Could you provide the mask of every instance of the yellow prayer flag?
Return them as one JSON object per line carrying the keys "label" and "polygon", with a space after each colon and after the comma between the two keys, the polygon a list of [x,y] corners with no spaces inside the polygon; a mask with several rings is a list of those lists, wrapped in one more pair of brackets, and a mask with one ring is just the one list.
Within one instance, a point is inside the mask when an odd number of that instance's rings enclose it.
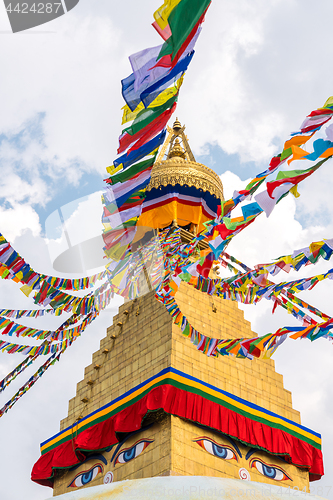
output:
{"label": "yellow prayer flag", "polygon": [[316,251],[321,249],[324,244],[323,240],[318,242],[312,242],[309,247],[309,248],[312,254],[313,253]]}
{"label": "yellow prayer flag", "polygon": [[275,347],[269,350],[270,351],[264,350],[261,357],[263,358],[261,359],[270,359],[276,350],[278,346],[275,346]]}
{"label": "yellow prayer flag", "polygon": [[333,96],[332,96],[328,98],[323,107],[325,107],[333,105]]}
{"label": "yellow prayer flag", "polygon": [[137,117],[138,113],[144,109],[144,105],[141,101],[137,107],[136,107],[134,111],[131,110],[128,105],[123,106],[123,108],[120,108],[123,110],[122,125],[130,121],[132,121]]}
{"label": "yellow prayer flag", "polygon": [[32,286],[24,285],[20,288],[20,289],[28,298],[31,292],[32,292],[33,288]]}
{"label": "yellow prayer flag", "polygon": [[158,148],[155,149],[146,156],[153,156],[158,152]]}
{"label": "yellow prayer flag", "polygon": [[113,175],[119,171],[123,168],[123,164],[121,164],[117,167],[116,167],[113,165],[112,165],[108,167],[106,167],[107,172],[111,175]]}
{"label": "yellow prayer flag", "polygon": [[179,4],[181,0],[164,0],[164,4],[156,10],[154,14],[153,15],[155,20],[162,30],[168,25],[168,18],[173,9]]}
{"label": "yellow prayer flag", "polygon": [[291,194],[293,194],[295,198],[301,197],[300,196],[300,195],[297,190],[298,186],[299,185],[296,185],[294,186],[289,190]]}
{"label": "yellow prayer flag", "polygon": [[[168,100],[174,96],[179,90],[183,82],[184,76],[183,74],[176,82],[174,85],[166,89],[162,92],[155,98],[147,108],[148,109],[157,107],[162,105]],[[122,125],[129,122],[134,121],[139,113],[145,108],[144,104],[142,102],[136,107],[134,111],[133,111],[126,105],[121,108],[123,111],[122,121]]]}
{"label": "yellow prayer flag", "polygon": [[178,83],[179,81],[180,83],[181,77],[176,83],[175,85],[166,89],[157,96],[148,107],[148,108],[152,108],[157,107],[162,105],[168,100],[174,96],[178,91],[179,87],[177,87]]}
{"label": "yellow prayer flag", "polygon": [[[245,293],[247,290],[247,285],[248,285],[250,281],[248,278],[239,288],[238,290],[243,293]],[[236,274],[238,274],[238,272],[236,269]]]}
{"label": "yellow prayer flag", "polygon": [[177,80],[176,84],[176,88],[179,90],[182,85],[184,80],[185,74],[184,74]]}

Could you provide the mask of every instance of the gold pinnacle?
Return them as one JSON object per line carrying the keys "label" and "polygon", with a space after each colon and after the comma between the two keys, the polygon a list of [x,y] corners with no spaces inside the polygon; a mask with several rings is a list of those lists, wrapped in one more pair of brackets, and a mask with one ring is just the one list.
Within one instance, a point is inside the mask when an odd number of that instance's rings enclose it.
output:
{"label": "gold pinnacle", "polygon": [[176,134],[180,131],[182,127],[180,122],[179,121],[177,116],[176,120],[173,125],[173,129]]}
{"label": "gold pinnacle", "polygon": [[176,138],[173,146],[168,156],[168,158],[181,157],[179,158],[185,159],[185,152],[181,146],[178,138]]}

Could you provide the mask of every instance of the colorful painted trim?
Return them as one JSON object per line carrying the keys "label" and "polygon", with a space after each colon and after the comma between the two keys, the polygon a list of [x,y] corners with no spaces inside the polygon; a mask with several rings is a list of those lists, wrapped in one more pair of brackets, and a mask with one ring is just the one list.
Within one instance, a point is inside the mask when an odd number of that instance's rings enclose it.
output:
{"label": "colorful painted trim", "polygon": [[216,217],[218,206],[221,201],[208,192],[201,191],[193,186],[181,185],[177,184],[174,186],[161,186],[158,189],[154,188],[147,192],[145,201],[143,203],[142,212],[138,221],[138,225],[156,228],[165,227],[171,223],[174,219],[178,219],[179,225],[185,225],[191,222],[198,224],[201,232],[204,228],[203,223]]}
{"label": "colorful painted trim", "polygon": [[69,467],[77,464],[85,457],[84,452],[102,450],[117,442],[116,432],[129,432],[140,429],[142,421],[147,413],[161,408],[166,412],[201,424],[231,436],[249,445],[256,446],[273,454],[284,455],[292,464],[309,469],[313,479],[319,479],[323,472],[321,449],[321,435],[303,426],[182,372],[170,367],[165,369],[113,401],[85,417],[72,427],[68,427],[41,444],[41,457],[34,467],[31,479],[44,485],[53,477],[55,469]]}

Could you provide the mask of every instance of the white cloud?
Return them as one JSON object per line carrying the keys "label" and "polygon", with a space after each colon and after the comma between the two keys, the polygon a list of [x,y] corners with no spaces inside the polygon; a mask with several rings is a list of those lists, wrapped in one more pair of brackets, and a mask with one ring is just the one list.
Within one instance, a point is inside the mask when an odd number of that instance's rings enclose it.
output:
{"label": "white cloud", "polygon": [[[119,31],[110,18],[89,15],[82,19],[67,15],[58,26],[59,31],[53,34],[25,37],[21,35],[6,38],[6,55],[2,50],[0,58],[2,73],[8,76],[1,79],[0,88],[1,95],[7,95],[3,105],[0,126],[3,132],[12,134],[18,131],[24,123],[35,117],[37,113],[46,113],[43,125],[44,140],[47,150],[44,154],[53,160],[57,159],[58,168],[67,169],[68,160],[79,159],[91,169],[103,169],[110,160],[110,143],[115,148],[120,118],[119,73],[120,61],[125,59],[120,45]],[[113,120],[113,115],[117,115],[117,121]]]}
{"label": "white cloud", "polygon": [[[47,219],[45,223],[48,250],[56,271],[63,272],[71,272],[78,264],[77,260],[80,259],[80,266],[83,274],[92,274],[99,271],[105,264],[103,248],[104,244],[102,237],[102,232],[103,228],[102,223],[101,197],[102,191],[98,191],[88,196],[77,199],[61,207],[50,215]],[[71,254],[66,251],[70,250]]]}
{"label": "white cloud", "polygon": [[14,241],[16,237],[22,234],[27,228],[31,229],[34,236],[39,236],[41,229],[38,214],[34,211],[30,205],[24,204],[15,204],[13,208],[7,208],[0,207],[0,217],[1,231],[8,241]]}
{"label": "white cloud", "polygon": [[332,91],[330,71],[326,61],[332,54],[328,24],[332,10],[331,2],[321,2],[320,7],[312,2],[281,0],[266,2],[262,0],[252,2],[227,0],[213,3],[207,17],[197,51],[182,90],[179,115],[186,116],[188,130],[196,151],[206,142],[216,142],[228,153],[239,153],[242,161],[266,161],[278,150],[276,145],[287,139],[290,132],[296,130],[307,113],[323,104]]}

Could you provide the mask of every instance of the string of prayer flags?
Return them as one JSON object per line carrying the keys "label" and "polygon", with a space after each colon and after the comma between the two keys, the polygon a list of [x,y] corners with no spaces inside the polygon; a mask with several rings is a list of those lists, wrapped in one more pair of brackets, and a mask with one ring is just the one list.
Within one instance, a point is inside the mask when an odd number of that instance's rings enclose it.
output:
{"label": "string of prayer flags", "polygon": [[0,350],[9,354],[13,354],[18,353],[26,355],[35,356],[45,355],[57,353],[68,347],[72,344],[73,340],[65,340],[58,344],[46,345],[36,346],[24,345],[6,342],[4,341],[0,341]]}
{"label": "string of prayer flags", "polygon": [[136,107],[134,111],[129,108],[127,104],[122,108],[123,112],[122,125],[133,122],[144,109],[154,110],[155,107],[161,106],[167,101],[173,97],[177,95],[177,99],[178,97],[179,90],[182,84],[183,78],[182,78],[177,81],[170,87],[166,89],[158,95],[148,108],[146,108],[142,102]]}
{"label": "string of prayer flags", "polygon": [[305,170],[284,171],[278,173],[275,181],[268,182],[266,186],[266,191],[264,191],[255,196],[256,201],[265,212],[267,217],[271,214],[276,204],[280,202],[282,198],[291,192],[298,198],[298,194],[295,190],[298,184],[312,174],[326,162],[330,158],[327,158],[317,163],[316,165]]}
{"label": "string of prayer flags", "polygon": [[[16,394],[0,411],[0,417],[14,405],[17,401],[40,377],[45,372],[48,367],[53,365],[52,359],[58,352],[58,358],[81,334],[97,316],[101,310],[105,308],[113,297],[113,292],[111,292],[109,284],[107,282],[95,292],[95,312],[90,314],[84,318],[79,315],[73,315],[60,326],[56,332],[49,332],[50,334],[46,339],[41,346],[26,346],[15,344],[11,344],[0,341],[0,349],[12,354],[18,352],[28,355],[26,359],[21,363],[0,382],[0,392],[2,392],[9,384],[41,355],[46,355],[52,353],[51,357],[21,389]],[[57,345],[51,343],[56,340],[61,340]],[[74,328],[66,329],[64,328],[74,325]]]}
{"label": "string of prayer flags", "polygon": [[273,170],[283,162],[293,157],[294,152],[297,152],[299,146],[303,145],[311,139],[322,127],[325,124],[330,120],[333,115],[333,104],[331,96],[325,103],[323,107],[311,112],[303,122],[300,128],[299,132],[291,134],[291,138],[285,142],[282,153],[271,160],[270,167]]}
{"label": "string of prayer flags", "polygon": [[[229,279],[229,283],[234,282],[234,293],[227,296],[225,286],[226,280],[217,279],[213,280],[200,275],[195,278],[187,279],[185,276],[189,271],[191,267],[197,269],[197,265],[193,264],[184,267],[184,262],[178,261],[178,266],[181,266],[183,273],[178,274],[179,278],[183,279],[193,285],[199,290],[211,294],[221,295],[220,291],[222,290],[224,294],[224,298],[232,298],[235,300],[240,300],[245,303],[252,303],[256,300],[255,285],[257,290],[259,289],[256,283],[250,283],[254,275],[256,275],[256,271],[252,270],[236,259],[226,254],[229,259],[236,263],[246,271],[245,273],[239,273],[236,269],[237,275]],[[293,304],[294,300],[294,296],[287,291],[287,296],[290,300],[282,296],[280,300],[274,295],[270,293],[266,298],[273,298],[275,308],[277,303],[290,312],[306,326],[311,324],[318,325],[315,321],[300,310]],[[329,320],[330,318],[311,306],[302,301],[298,301],[299,304],[305,307],[311,312],[318,315],[322,318]],[[166,284],[165,280],[159,290],[165,290],[174,295],[169,285],[170,281]],[[266,278],[265,282],[271,287],[280,287],[281,290],[286,288],[284,283],[282,286],[268,283]],[[318,281],[321,281],[323,277],[331,277],[331,271],[324,276],[319,275]],[[298,279],[297,282],[290,282],[290,288],[300,283]],[[246,287],[251,284],[248,291],[244,290],[244,286]],[[314,283],[314,276],[308,280]],[[223,281],[224,283],[223,287],[220,286]],[[186,247],[184,244],[182,250]]]}
{"label": "string of prayer flags", "polygon": [[287,332],[284,328],[273,334],[268,334],[261,337],[230,339],[228,340],[211,338],[195,330],[180,310],[173,296],[158,291],[155,296],[166,308],[171,316],[175,324],[180,327],[183,335],[189,339],[196,346],[198,350],[210,357],[233,355],[239,358],[247,358],[251,360],[255,357],[259,358],[263,356],[269,358],[277,348],[287,337]]}
{"label": "string of prayer flags", "polygon": [[[218,279],[211,279],[201,273],[198,277],[198,273],[191,273],[190,268],[184,269],[180,277],[198,290],[203,291],[211,295],[215,295],[225,299],[234,300],[247,304],[255,304],[260,301],[263,297],[274,300],[274,310],[278,304],[303,322],[311,323],[314,321],[304,313],[295,307],[294,303],[308,310],[321,318],[329,319],[329,317],[317,309],[303,301],[295,297],[294,294],[300,291],[313,288],[320,281],[333,278],[333,271],[331,270],[324,274],[300,280],[276,284],[268,280],[266,275],[259,275],[260,279],[258,279],[258,272],[249,268],[235,258],[230,256],[224,252],[223,256],[231,260],[247,271],[244,273],[240,272],[230,264],[224,263],[231,271],[237,274],[229,278]],[[280,300],[276,299],[280,295],[284,295],[288,298],[282,296]]]}
{"label": "string of prayer flags", "polygon": [[[193,31],[197,29],[199,23],[203,22],[205,12],[206,12],[212,0],[182,0],[167,14],[167,18],[162,21],[162,27],[167,19],[171,34],[166,40],[160,53],[159,58],[170,54],[172,60],[175,58]],[[159,14],[154,18],[161,29]],[[164,17],[167,11],[168,10],[164,10]],[[168,1],[163,3],[168,5]],[[161,8],[157,11],[161,12]]]}
{"label": "string of prayer flags", "polygon": [[2,335],[7,335],[12,336],[14,335],[18,337],[21,336],[26,337],[24,336],[35,338],[38,340],[40,339],[44,339],[52,333],[49,331],[39,330],[28,327],[23,326],[3,317],[0,317],[0,330]]}
{"label": "string of prayer flags", "polygon": [[35,373],[16,393],[0,410],[0,417],[2,417],[9,409],[13,407],[16,402],[38,381],[50,366],[54,365],[54,363],[60,359],[62,352],[52,355]]}
{"label": "string of prayer flags", "polygon": [[24,317],[31,317],[35,318],[45,316],[45,314],[54,314],[57,312],[53,309],[49,309],[27,310],[22,310],[4,309],[0,309],[0,316],[4,316],[8,318],[12,318],[17,319]]}
{"label": "string of prayer flags", "polygon": [[[303,123],[299,132],[292,135],[290,139],[285,144],[282,153],[272,158],[268,169],[264,172],[260,173],[248,184],[244,190],[234,192],[234,197],[221,203],[221,216],[222,223],[225,216],[230,216],[230,212],[239,204],[255,193],[267,178],[270,175],[280,168],[283,163],[294,154],[292,148],[296,145],[304,144],[316,134],[321,128],[326,123],[330,120],[333,115],[333,103],[330,97],[323,107],[310,113],[310,120],[314,117],[324,115],[324,118],[315,123],[312,123],[310,132],[308,125]],[[283,173],[278,174],[276,181],[271,182],[262,193],[258,194],[255,199],[258,204],[262,209],[269,216],[277,203],[291,191],[297,196],[298,194],[296,188],[297,184],[316,171],[330,156],[321,161],[315,166],[303,171],[299,171],[285,178]],[[240,231],[235,232],[226,233],[225,238],[221,235],[216,238],[220,239],[219,244],[215,243],[214,249],[216,258],[225,249],[227,236],[229,240]],[[310,156],[308,160],[313,160],[316,156]],[[215,242],[210,242],[212,249]]]}
{"label": "string of prayer flags", "polygon": [[[39,340],[47,340],[40,346],[32,346],[16,344],[4,341],[0,341],[0,349],[11,354],[18,352],[22,353],[25,355],[36,355],[34,354],[45,355],[51,352],[58,352],[60,349],[60,344],[50,345],[56,341],[70,343],[80,335],[96,316],[97,312],[88,314],[82,321],[81,324],[69,329],[59,329],[56,331],[40,331],[18,325],[10,321],[9,324],[2,333],[12,336],[13,332],[17,335],[15,336],[30,337]],[[4,328],[1,324],[0,328]],[[10,329],[7,334],[8,327]]]}
{"label": "string of prayer flags", "polygon": [[292,269],[299,271],[304,266],[310,264],[316,264],[321,257],[325,260],[329,260],[333,253],[333,239],[326,239],[322,241],[311,243],[309,247],[294,251],[293,254],[277,258],[276,261],[270,264],[260,264],[253,267],[259,271],[269,273],[274,276],[278,274],[282,270],[288,273]]}
{"label": "string of prayer flags", "polygon": [[[145,158],[156,151],[164,141],[166,124],[175,110],[179,92],[186,71],[194,55],[194,47],[200,33],[204,15],[211,1],[194,0],[194,3],[186,0],[168,0],[154,13],[155,21],[153,25],[164,41],[163,45],[149,48],[133,54],[129,58],[133,73],[122,81],[122,94],[126,104],[123,115],[122,123],[129,123],[119,138],[118,154],[122,155],[114,160],[112,167],[108,167],[107,171],[112,176],[105,181],[115,187],[111,191],[109,187],[103,196],[104,210],[103,222],[104,226],[103,237],[105,244],[104,250],[107,257],[119,260],[131,252],[131,244],[136,233],[136,224],[141,214],[142,204],[145,198],[146,188],[149,183],[152,164],[146,165]],[[122,212],[122,217],[112,216],[116,210]],[[114,234],[120,228],[124,229],[124,235]],[[117,187],[121,182],[122,188]],[[134,229],[127,232],[129,227]]]}
{"label": "string of prayer flags", "polygon": [[[0,232],[0,276],[4,279],[10,279],[16,282],[20,282],[29,289],[29,293],[33,290],[37,290],[41,285],[42,282],[46,282],[59,289],[60,290],[85,290],[94,286],[95,286],[96,282],[105,278],[107,272],[103,271],[90,277],[79,278],[71,279],[49,276],[35,272],[31,267],[14,249]],[[26,289],[22,287],[25,293]]]}
{"label": "string of prayer flags", "polygon": [[105,279],[107,272],[103,271],[89,277],[76,278],[72,279],[56,277],[48,276],[40,273],[41,278],[53,286],[61,290],[73,291],[86,290],[95,286],[98,281]]}
{"label": "string of prayer flags", "polygon": [[[167,37],[171,36],[171,32],[168,21],[168,18],[173,9],[179,4],[181,0],[164,0],[164,4],[155,11],[153,15],[155,19],[153,25],[158,32],[158,28],[165,33],[166,28],[168,28],[169,33]],[[156,25],[157,27],[155,27],[155,23]]]}
{"label": "string of prayer flags", "polygon": [[29,356],[15,368],[2,380],[0,382],[0,393],[4,391],[4,390],[12,381],[16,379],[16,377],[20,374],[38,358],[38,354],[33,355],[35,356]]}
{"label": "string of prayer flags", "polygon": [[40,276],[32,269],[12,247],[0,232],[0,276],[4,279],[11,279],[16,282],[20,282],[32,289],[37,287],[41,280]]}
{"label": "string of prayer flags", "polygon": [[280,344],[284,343],[289,334],[291,339],[303,338],[307,338],[312,341],[317,339],[323,337],[333,340],[333,318],[319,324],[300,326],[302,327],[287,327],[281,328],[274,333],[252,338],[222,339],[211,338],[199,332],[193,328],[179,308],[173,296],[160,290],[154,296],[165,306],[172,318],[174,323],[181,328],[182,334],[190,339],[191,342],[202,352],[208,356],[218,357],[219,354],[223,356],[232,355],[241,358],[253,359],[262,357],[266,358],[270,358]]}
{"label": "string of prayer flags", "polygon": [[[174,111],[178,95],[176,94],[162,105],[157,107],[144,109],[140,111],[131,125],[122,131],[122,134],[119,139],[118,155],[139,139],[144,138],[144,142],[149,139],[145,136],[148,126],[150,131],[158,133],[164,128],[171,115]],[[156,128],[156,124],[157,122],[160,129]],[[157,120],[161,120],[161,117],[163,117],[162,121],[156,122]]]}

